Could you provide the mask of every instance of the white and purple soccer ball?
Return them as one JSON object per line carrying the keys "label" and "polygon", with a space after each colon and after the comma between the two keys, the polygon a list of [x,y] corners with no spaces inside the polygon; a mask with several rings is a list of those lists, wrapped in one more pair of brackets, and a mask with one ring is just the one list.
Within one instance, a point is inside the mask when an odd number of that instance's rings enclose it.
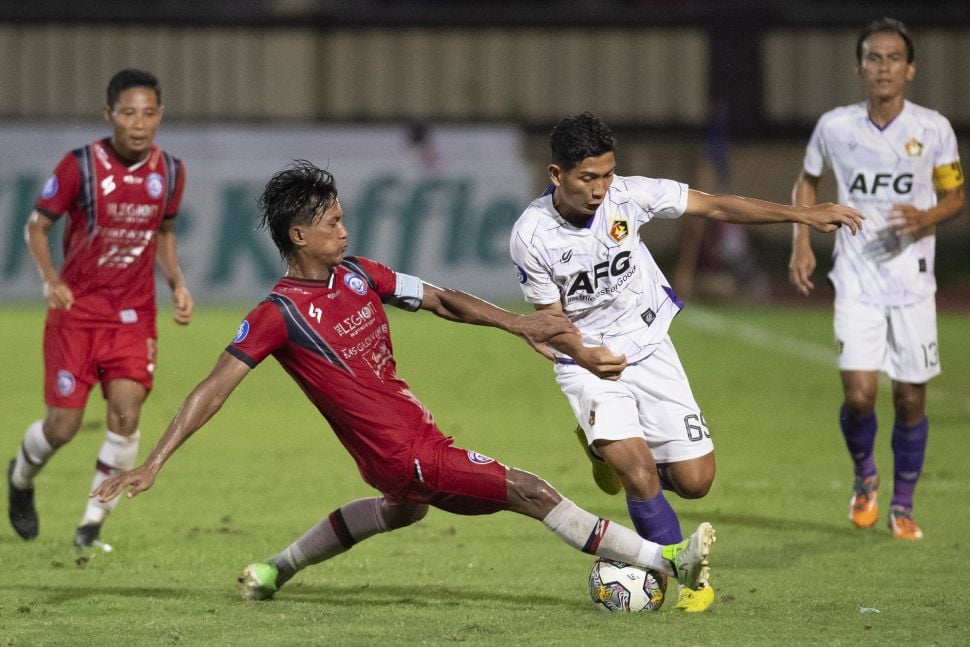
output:
{"label": "white and purple soccer ball", "polygon": [[588,580],[590,597],[596,607],[604,611],[615,612],[627,612],[658,611],[664,602],[667,584],[667,575],[616,561],[600,558],[593,565]]}

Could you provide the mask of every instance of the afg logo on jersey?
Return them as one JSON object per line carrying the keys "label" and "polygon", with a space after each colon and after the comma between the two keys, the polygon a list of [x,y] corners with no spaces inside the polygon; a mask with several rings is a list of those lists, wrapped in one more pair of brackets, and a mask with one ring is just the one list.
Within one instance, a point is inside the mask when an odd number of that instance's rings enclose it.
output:
{"label": "afg logo on jersey", "polygon": [[158,173],[151,173],[148,177],[146,183],[146,189],[150,197],[157,200],[161,197],[163,191],[164,185],[162,176]]}
{"label": "afg logo on jersey", "polygon": [[908,156],[913,157],[920,156],[922,153],[924,145],[914,137],[912,137],[905,143],[904,148]]}
{"label": "afg logo on jersey", "polygon": [[56,176],[52,175],[45,183],[43,187],[41,197],[44,199],[50,199],[57,193],[59,186]]}
{"label": "afg logo on jersey", "polygon": [[354,273],[349,273],[345,275],[344,280],[345,285],[357,294],[362,296],[367,293],[367,286],[365,281],[358,275]]}
{"label": "afg logo on jersey", "polygon": [[609,235],[615,242],[619,243],[627,237],[629,233],[629,228],[626,220],[615,220],[610,227]]}
{"label": "afg logo on jersey", "polygon": [[76,386],[76,379],[71,372],[64,370],[59,370],[56,375],[56,388],[59,395],[66,397],[74,393]]}
{"label": "afg logo on jersey", "polygon": [[480,453],[471,450],[467,450],[466,452],[469,460],[473,463],[482,465],[487,464],[494,462],[494,459]]}
{"label": "afg logo on jersey", "polygon": [[243,341],[248,335],[250,331],[250,325],[248,321],[244,319],[240,324],[237,331],[235,336],[232,341],[232,343],[239,343]]}

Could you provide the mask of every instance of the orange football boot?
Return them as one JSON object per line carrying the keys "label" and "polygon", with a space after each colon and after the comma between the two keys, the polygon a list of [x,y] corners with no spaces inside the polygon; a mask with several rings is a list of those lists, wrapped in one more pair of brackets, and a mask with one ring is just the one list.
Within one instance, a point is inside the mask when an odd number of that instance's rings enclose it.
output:
{"label": "orange football boot", "polygon": [[879,479],[877,475],[863,478],[856,477],[853,488],[854,492],[850,502],[849,518],[857,528],[867,528],[873,526],[878,518],[877,492],[879,484]]}

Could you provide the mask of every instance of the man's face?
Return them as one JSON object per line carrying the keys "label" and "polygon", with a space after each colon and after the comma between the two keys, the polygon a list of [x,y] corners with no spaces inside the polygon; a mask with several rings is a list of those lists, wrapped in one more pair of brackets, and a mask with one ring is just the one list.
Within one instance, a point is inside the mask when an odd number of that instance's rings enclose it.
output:
{"label": "man's face", "polygon": [[343,260],[348,244],[348,233],[343,221],[344,213],[339,201],[335,198],[325,210],[306,225],[294,225],[291,229],[291,237],[295,237],[293,241],[303,241],[303,252],[320,265],[332,267],[339,265]]}
{"label": "man's face", "polygon": [[104,113],[107,120],[111,123],[113,128],[112,145],[118,155],[126,162],[132,163],[143,160],[149,153],[164,111],[164,107],[159,104],[157,93],[152,89],[136,86],[125,90],[120,93],[114,106],[105,106]]}
{"label": "man's face", "polygon": [[556,188],[553,198],[554,206],[563,218],[578,222],[590,217],[602,203],[611,184],[615,171],[615,154],[611,151],[595,157],[587,157],[570,170],[562,170],[556,163],[549,166],[550,179]]}
{"label": "man's face", "polygon": [[865,40],[862,47],[862,57],[859,72],[866,85],[868,96],[873,99],[885,100],[903,96],[906,82],[912,80],[915,74],[915,66],[907,62],[907,51],[906,44],[902,37],[895,33],[874,33]]}

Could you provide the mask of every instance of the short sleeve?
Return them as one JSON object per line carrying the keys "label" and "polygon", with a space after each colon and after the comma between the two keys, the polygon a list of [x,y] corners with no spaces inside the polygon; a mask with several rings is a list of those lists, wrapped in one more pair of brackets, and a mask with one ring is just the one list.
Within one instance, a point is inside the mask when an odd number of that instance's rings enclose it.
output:
{"label": "short sleeve", "polygon": [[71,208],[77,200],[80,188],[80,171],[74,153],[68,153],[61,160],[51,175],[44,184],[41,194],[35,202],[36,209],[53,219],[57,219]]}
{"label": "short sleeve", "polygon": [[672,180],[635,176],[623,179],[627,184],[627,190],[642,210],[644,215],[639,224],[643,224],[654,218],[667,219],[679,218],[686,211],[689,191],[686,184]]}
{"label": "short sleeve", "polygon": [[519,229],[515,227],[510,240],[510,252],[512,260],[523,295],[526,301],[533,304],[544,305],[557,302],[561,300],[559,288],[554,282],[549,270],[543,262],[538,258],[538,251],[523,235]]}
{"label": "short sleeve", "polygon": [[826,143],[824,139],[824,127],[825,121],[824,116],[817,123],[809,140],[803,162],[803,168],[806,173],[815,177],[821,177],[828,167],[828,160]]}
{"label": "short sleeve", "polygon": [[275,303],[267,300],[260,304],[248,313],[239,326],[235,336],[226,351],[252,368],[254,368],[263,360],[286,343],[288,339],[285,322]]}

